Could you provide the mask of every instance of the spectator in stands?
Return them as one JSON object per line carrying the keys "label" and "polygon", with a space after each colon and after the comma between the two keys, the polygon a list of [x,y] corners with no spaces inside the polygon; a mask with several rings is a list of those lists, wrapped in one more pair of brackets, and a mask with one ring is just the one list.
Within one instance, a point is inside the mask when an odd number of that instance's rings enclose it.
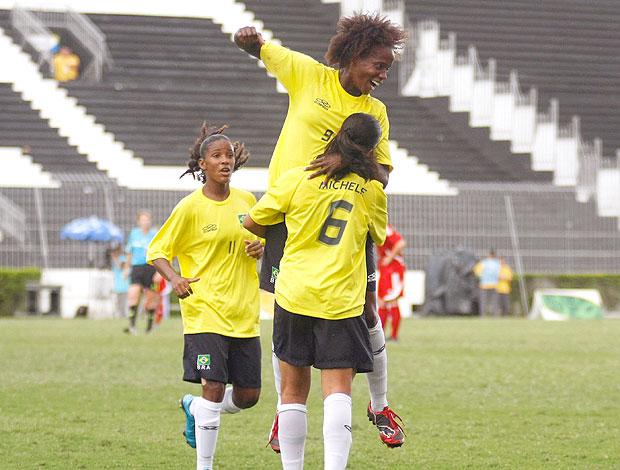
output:
{"label": "spectator in stands", "polygon": [[505,316],[510,315],[510,303],[511,283],[513,276],[512,268],[507,264],[504,256],[500,256],[499,259],[500,263],[499,280],[497,286],[497,293],[501,315]]}
{"label": "spectator in stands", "polygon": [[494,250],[490,250],[489,255],[484,259],[478,262],[473,269],[474,274],[479,278],[478,300],[479,306],[479,313],[481,317],[485,317],[487,313],[487,301],[490,307],[491,313],[495,316],[499,315],[497,296],[497,286],[499,279],[500,267],[500,263],[495,254]]}
{"label": "spectator in stands", "polygon": [[325,469],[342,470],[346,467],[352,439],[352,381],[356,372],[369,372],[373,366],[373,357],[368,330],[363,313],[366,290],[365,255],[364,248],[369,234],[380,245],[385,239],[387,220],[387,198],[380,183],[372,180],[377,167],[373,151],[383,132],[378,120],[369,114],[354,113],[344,121],[341,129],[325,149],[325,153],[340,154],[344,166],[329,180],[326,176],[320,184],[309,180],[303,166],[289,170],[278,179],[245,218],[243,225],[258,236],[265,236],[267,226],[285,220],[289,232],[275,289],[276,298],[273,331],[274,351],[280,362],[282,394],[282,403],[278,406],[281,459],[284,470],[303,470],[307,422],[306,403],[311,383],[311,365],[320,370],[324,409],[323,430]]}
{"label": "spectator in stands", "polygon": [[[290,101],[288,113],[269,166],[269,189],[285,171],[301,165],[308,165],[307,170],[312,171],[310,178],[324,174],[330,177],[348,164],[335,154],[324,154],[325,148],[340,129],[344,120],[353,113],[368,113],[377,118],[382,127],[382,137],[374,153],[381,168],[376,177],[385,187],[392,166],[388,146],[389,124],[385,105],[369,94],[385,81],[395,57],[395,50],[404,44],[407,36],[401,27],[378,15],[356,14],[339,19],[336,35],[332,38],[325,56],[328,67],[301,53],[293,51],[266,40],[252,27],[243,27],[235,33],[235,41],[239,48],[263,61],[268,71],[272,72],[287,89]],[[391,448],[403,445],[404,434],[387,402],[387,359],[384,333],[377,312],[374,246],[369,237],[366,251],[367,287],[365,315],[374,354],[374,371],[367,376],[371,397],[367,412],[370,421],[377,426],[383,442]],[[273,293],[287,234],[285,223],[268,226],[261,276],[261,288]],[[280,374],[278,361],[274,354],[272,361],[279,404],[281,400]],[[270,440],[271,446],[278,453],[278,417],[276,413]],[[322,154],[321,158],[312,159]]]}
{"label": "spectator in stands", "polygon": [[[125,271],[124,275],[131,280],[128,292],[129,316],[130,325],[125,331],[132,334],[138,333],[135,328],[140,298],[144,296],[144,309],[147,315],[147,323],[146,332],[151,333],[153,325],[155,310],[159,302],[160,297],[156,290],[156,286],[159,281],[159,277],[154,267],[148,264],[146,259],[147,249],[156,232],[151,226],[152,220],[151,214],[147,211],[141,211],[137,217],[138,227],[131,230],[125,250],[126,254],[126,259],[124,267]],[[129,273],[130,266],[132,271]]]}
{"label": "spectator in stands", "polygon": [[54,77],[56,81],[63,82],[70,81],[78,79],[79,73],[80,60],[78,56],[74,54],[70,48],[66,46],[62,46],[58,52],[54,57],[53,63],[54,69]]}
{"label": "spectator in stands", "polygon": [[116,245],[109,250],[109,259],[113,274],[114,289],[115,297],[115,317],[123,318],[127,316],[129,279],[123,274],[123,269],[126,258],[120,245]]}
{"label": "spectator in stands", "polygon": [[[204,124],[201,135],[190,150],[189,170],[184,173],[197,174],[203,186],[180,201],[153,240],[148,251],[148,260],[169,283],[180,300],[185,346],[183,358],[184,372],[183,380],[203,385],[201,396],[185,395],[180,402],[186,416],[185,438],[188,444],[197,449],[197,469],[212,469],[221,414],[237,413],[256,404],[259,398],[261,383],[261,351],[259,325],[259,297],[257,261],[263,254],[263,243],[241,226],[242,218],[257,201],[251,193],[230,187],[231,174],[248,160],[243,146],[232,142],[222,132],[224,128],[209,128]],[[170,264],[175,256],[179,261],[180,275]]]}
{"label": "spectator in stands", "polygon": [[387,328],[387,320],[390,319],[392,328],[392,332],[388,340],[396,341],[398,338],[398,332],[401,318],[401,314],[398,303],[398,299],[403,296],[404,286],[405,265],[402,251],[406,246],[406,242],[398,232],[388,223],[386,240],[383,245],[378,247],[379,261],[379,275],[378,292],[379,314],[384,330]]}

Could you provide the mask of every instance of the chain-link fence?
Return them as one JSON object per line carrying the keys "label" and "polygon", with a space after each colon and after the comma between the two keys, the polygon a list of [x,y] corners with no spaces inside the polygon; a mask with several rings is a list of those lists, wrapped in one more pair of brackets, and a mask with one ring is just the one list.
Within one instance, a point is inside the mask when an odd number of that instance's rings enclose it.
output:
{"label": "chain-link fence", "polygon": [[[509,263],[514,262],[515,246],[509,228],[509,206],[514,210],[514,226],[524,271],[530,273],[620,273],[620,233],[617,228],[617,218],[599,218],[594,202],[581,203],[576,201],[574,191],[547,185],[468,184],[459,186],[459,196],[422,196],[390,195],[390,221],[408,241],[405,256],[408,269],[425,269],[432,256],[445,250],[461,247],[471,250],[482,258],[491,248],[506,256]],[[178,191],[157,191],[131,190],[104,183],[65,183],[61,189],[0,189],[1,195],[26,214],[23,240],[6,233],[0,245],[0,265],[17,267],[30,266],[64,268],[89,266],[89,247],[87,242],[60,240],[60,231],[65,224],[78,217],[96,216],[113,221],[127,233],[135,224],[136,214],[143,209],[152,212],[154,226],[163,223],[175,205],[187,193]],[[106,244],[96,243],[90,247],[95,256],[95,265],[103,266]]]}

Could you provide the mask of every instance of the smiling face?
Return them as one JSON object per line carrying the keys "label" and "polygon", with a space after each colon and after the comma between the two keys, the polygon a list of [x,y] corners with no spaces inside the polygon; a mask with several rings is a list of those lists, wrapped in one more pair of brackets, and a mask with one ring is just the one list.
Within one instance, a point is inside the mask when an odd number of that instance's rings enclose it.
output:
{"label": "smiling face", "polygon": [[370,93],[385,80],[387,79],[387,73],[393,62],[395,56],[392,47],[386,46],[377,46],[372,50],[370,54],[362,58],[354,59],[340,74],[340,82],[344,89],[353,96],[358,96]]}
{"label": "smiling face", "polygon": [[229,183],[235,164],[234,150],[231,142],[224,137],[219,137],[209,143],[206,148],[203,157],[198,160],[199,167],[204,171],[207,181],[211,181],[220,184],[224,184]]}

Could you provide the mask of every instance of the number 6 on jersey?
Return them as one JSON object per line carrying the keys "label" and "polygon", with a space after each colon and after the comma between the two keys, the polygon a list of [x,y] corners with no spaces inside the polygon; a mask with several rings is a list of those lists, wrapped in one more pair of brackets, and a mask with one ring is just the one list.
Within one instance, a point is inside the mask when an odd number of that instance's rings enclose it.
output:
{"label": "number 6 on jersey", "polygon": [[[350,213],[354,205],[344,200],[338,200],[331,203],[329,214],[324,223],[318,238],[318,241],[327,245],[337,245],[340,241],[343,235],[347,222],[347,220],[338,219],[333,217],[334,213],[337,209],[342,209]],[[333,237],[327,235],[328,227],[334,227],[337,231],[337,235]]]}

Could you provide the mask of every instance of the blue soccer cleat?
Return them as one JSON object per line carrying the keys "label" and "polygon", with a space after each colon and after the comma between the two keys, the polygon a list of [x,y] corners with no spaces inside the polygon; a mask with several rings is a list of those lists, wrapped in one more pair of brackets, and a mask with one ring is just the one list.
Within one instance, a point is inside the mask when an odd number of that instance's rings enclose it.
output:
{"label": "blue soccer cleat", "polygon": [[180,406],[183,410],[186,416],[186,422],[185,429],[182,434],[185,436],[187,444],[192,448],[196,448],[195,421],[194,417],[190,414],[190,406],[195,396],[186,393],[180,401]]}

